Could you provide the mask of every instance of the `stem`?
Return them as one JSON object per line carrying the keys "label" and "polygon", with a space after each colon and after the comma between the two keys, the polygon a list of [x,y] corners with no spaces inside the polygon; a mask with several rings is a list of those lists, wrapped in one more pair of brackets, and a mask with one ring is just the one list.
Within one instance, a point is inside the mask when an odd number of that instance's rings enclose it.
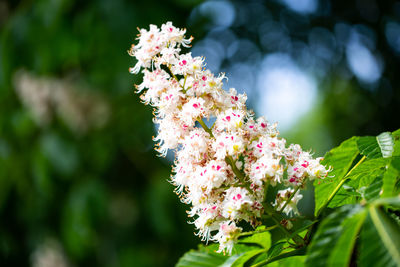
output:
{"label": "stem", "polygon": [[292,235],[292,233],[282,225],[281,225],[280,221],[276,218],[274,214],[271,214],[270,216],[272,219],[276,224],[288,237]]}
{"label": "stem", "polygon": [[277,219],[277,216],[281,216],[276,213],[276,212],[272,207],[268,206],[267,207],[267,202],[266,205],[264,207],[265,212],[266,212],[280,229],[287,237],[287,239],[291,239],[295,242],[297,246],[302,247],[306,244],[305,243],[302,237],[297,234],[294,234],[280,223],[279,217]]}
{"label": "stem", "polygon": [[240,237],[244,236],[251,235],[259,233],[267,232],[276,228],[277,226],[278,225],[275,225],[268,227],[262,230],[257,231],[243,232],[238,235]]}
{"label": "stem", "polygon": [[211,137],[215,137],[214,136],[211,129],[209,128],[208,127],[204,122],[202,119],[199,119],[197,120],[204,130],[209,133]]}
{"label": "stem", "polygon": [[178,78],[176,76],[171,70],[171,65],[169,65],[165,67],[169,68],[168,69],[173,78],[176,80],[182,89],[183,93],[186,93],[186,91],[184,87],[186,82],[186,75],[184,81],[184,85],[181,85]]}
{"label": "stem", "polygon": [[185,87],[187,76],[185,75],[184,77],[183,88]]}
{"label": "stem", "polygon": [[352,172],[352,171],[358,167],[366,158],[366,156],[363,156],[355,166],[345,175],[343,179],[348,177]]}
{"label": "stem", "polygon": [[301,183],[290,196],[286,201],[285,203],[282,207],[278,212],[281,213],[286,207],[290,202],[291,200],[303,184],[304,183]]}
{"label": "stem", "polygon": [[317,213],[317,218],[321,215],[322,211],[328,206],[330,202],[334,197],[339,190],[345,182],[347,179],[347,178],[352,172],[355,169],[366,159],[366,156],[363,156],[353,168],[344,176],[334,190],[330,195],[327,200],[321,208]]}
{"label": "stem", "polygon": [[225,160],[231,167],[236,176],[238,177],[240,181],[244,183],[245,182],[244,179],[245,177],[239,169],[237,168],[233,159],[231,156],[226,156]]}

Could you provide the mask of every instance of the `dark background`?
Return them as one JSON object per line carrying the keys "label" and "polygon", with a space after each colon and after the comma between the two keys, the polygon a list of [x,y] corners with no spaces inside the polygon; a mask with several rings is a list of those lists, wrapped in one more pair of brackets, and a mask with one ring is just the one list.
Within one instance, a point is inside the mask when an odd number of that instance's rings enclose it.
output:
{"label": "dark background", "polygon": [[132,1],[122,0],[76,1],[66,0],[0,1],[0,265],[8,266],[172,266],[183,253],[200,243],[186,217],[185,207],[173,192],[173,186],[168,183],[172,158],[158,158],[151,137],[155,134],[151,109],[141,104],[133,88],[135,83],[140,83],[141,77],[129,74],[127,69],[135,63],[126,52],[135,40],[136,28],[171,21],[177,26],[186,28],[195,38],[192,54],[206,56],[207,66],[214,72],[225,72],[229,79],[225,87],[235,87],[249,96],[249,107],[282,126],[282,136],[320,155],[352,135],[373,135],[400,128],[399,58],[400,54],[400,1],[353,1],[303,0],[261,1],[206,1],[162,0]]}

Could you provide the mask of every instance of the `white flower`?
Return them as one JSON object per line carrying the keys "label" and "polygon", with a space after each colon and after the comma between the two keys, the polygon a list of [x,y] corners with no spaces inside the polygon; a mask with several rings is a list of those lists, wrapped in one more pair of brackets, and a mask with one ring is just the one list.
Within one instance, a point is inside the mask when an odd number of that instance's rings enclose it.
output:
{"label": "white flower", "polygon": [[131,50],[129,51],[130,55],[135,57],[138,61],[135,66],[129,70],[133,73],[138,73],[142,67],[145,68],[149,68],[151,65],[151,60],[156,54],[160,52],[161,48],[165,45],[162,36],[158,27],[154,25],[150,25],[149,31],[142,29],[140,31],[139,38],[139,42],[137,46],[132,46]]}
{"label": "white flower", "polygon": [[326,167],[319,162],[321,162],[323,158],[321,158],[321,157],[314,160],[310,160],[310,169],[309,174],[310,180],[312,180],[318,178],[322,179],[326,177],[331,169],[332,168],[326,169]]}
{"label": "white flower", "polygon": [[207,115],[208,113],[208,108],[204,105],[206,104],[204,99],[202,98],[191,98],[189,101],[182,106],[182,109],[179,115],[180,119],[186,124],[190,126],[194,125],[196,120]]}
{"label": "white flower", "polygon": [[171,71],[176,75],[198,75],[202,72],[202,68],[204,59],[200,57],[192,57],[191,53],[188,53],[183,55],[179,55],[179,58],[174,62],[172,62]]}
{"label": "white flower", "polygon": [[231,131],[235,131],[241,128],[242,128],[244,119],[245,117],[245,111],[243,110],[237,110],[229,109],[219,114],[218,115],[216,119],[215,128],[218,131],[225,131],[223,130]]}
{"label": "white flower", "polygon": [[170,46],[171,47],[164,47],[160,52],[160,57],[155,59],[156,61],[157,66],[160,67],[161,64],[175,64],[179,61],[178,60],[180,49]]}
{"label": "white flower", "polygon": [[300,146],[301,145],[295,144],[291,144],[287,150],[286,149],[285,156],[287,161],[294,161],[298,160],[298,159],[303,152]]}
{"label": "white flower", "polygon": [[241,136],[237,134],[230,134],[222,133],[218,135],[217,135],[215,140],[212,145],[212,147],[215,152],[215,157],[220,160],[225,159],[226,156],[235,156],[243,152],[245,148],[245,143],[242,136]]}
{"label": "white flower", "polygon": [[[188,215],[193,218],[193,222],[202,240],[214,240],[220,243],[219,251],[230,253],[242,229],[236,226],[236,222],[245,221],[254,226],[258,224],[263,212],[266,185],[302,186],[304,181],[325,177],[330,170],[320,164],[320,159],[313,159],[310,153],[302,151],[299,145],[291,145],[287,149],[285,139],[279,137],[275,124],[270,124],[262,117],[256,119],[252,111],[247,110],[246,104],[247,96],[239,93],[232,87],[227,93],[223,88],[224,73],[216,76],[205,68],[204,57],[192,57],[191,53],[181,54],[181,46],[188,46],[193,38],[184,38],[185,30],[174,27],[171,22],[166,22],[160,29],[151,24],[149,30],[140,29],[139,43],[129,51],[139,62],[130,70],[136,74],[143,68],[144,77],[142,82],[137,88],[143,103],[154,107],[155,122],[158,126],[158,133],[154,140],[158,142],[156,150],[164,157],[170,149],[175,150],[174,174],[171,178],[171,183],[176,186],[175,192],[180,196],[182,202],[192,205]],[[295,189],[289,188],[279,191],[273,205],[284,212],[297,214],[297,203],[302,197],[298,192],[292,197]],[[210,129],[199,123],[205,119],[216,121]],[[197,128],[201,125],[206,129]],[[285,204],[290,197],[290,203]]]}
{"label": "white flower", "polygon": [[196,128],[191,131],[185,138],[182,143],[184,147],[177,153],[183,154],[178,157],[180,158],[184,157],[197,163],[207,158],[208,149],[208,145],[210,141],[210,135],[201,128]]}
{"label": "white flower", "polygon": [[187,162],[182,160],[182,161],[177,162],[176,166],[174,168],[175,175],[171,177],[171,181],[176,187],[175,192],[180,195],[182,195],[185,186],[188,186],[189,182],[196,172],[196,167],[189,162]]}
{"label": "white flower", "polygon": [[257,157],[261,157],[265,155],[273,155],[278,156],[283,155],[283,154],[285,150],[285,146],[286,140],[281,138],[265,136],[261,136],[257,141],[253,141],[249,147],[249,149],[253,149],[253,154]]}
{"label": "white flower", "polygon": [[204,189],[206,193],[209,193],[212,189],[217,188],[219,188],[225,181],[228,177],[228,173],[231,169],[226,163],[225,161],[217,160],[213,160],[209,162],[208,162],[205,167],[201,168],[197,174],[197,179],[200,187]]}
{"label": "white flower", "polygon": [[178,119],[172,116],[168,116],[162,119],[160,118],[156,119],[153,121],[159,125],[158,131],[158,135],[153,140],[158,142],[156,149],[161,155],[166,156],[168,149],[176,149],[181,139],[185,136],[188,131],[189,126],[183,123]]}
{"label": "white flower", "polygon": [[[223,205],[222,215],[227,218],[234,220],[236,219],[240,219],[242,215],[246,215],[246,210],[251,208],[251,207],[255,201],[253,197],[246,188],[236,187],[232,187],[227,189]],[[246,217],[241,219],[248,218]]]}
{"label": "white flower", "polygon": [[219,229],[220,219],[222,218],[220,215],[220,205],[217,203],[212,203],[208,204],[205,204],[194,207],[189,213],[189,216],[193,216],[197,215],[198,216],[193,223],[199,231],[198,234],[202,239],[204,241],[208,241],[211,237],[211,232]]}
{"label": "white flower", "polygon": [[174,46],[178,44],[182,44],[184,46],[188,46],[193,38],[185,39],[183,34],[187,33],[185,29],[179,29],[172,25],[172,22],[167,22],[161,26],[161,30],[164,35],[164,38],[168,41],[169,45]]}
{"label": "white flower", "polygon": [[242,228],[236,226],[235,222],[231,221],[228,222],[223,222],[220,224],[220,228],[218,233],[214,236],[214,239],[219,242],[220,246],[218,252],[224,252],[228,253],[229,256],[232,252],[233,247],[236,242],[239,235],[242,230]]}
{"label": "white flower", "polygon": [[170,86],[173,86],[173,82],[169,80],[169,75],[163,70],[158,70],[151,72],[145,69],[144,74],[143,82],[137,88],[138,93],[142,92],[146,88],[148,88],[146,92],[142,94],[141,98],[145,104],[149,104],[153,106],[157,106],[160,98],[163,93],[169,90]]}
{"label": "white flower", "polygon": [[245,94],[237,94],[237,93],[236,89],[232,88],[229,89],[229,94],[230,102],[233,108],[241,110],[246,108],[247,95]]}
{"label": "white flower", "polygon": [[251,165],[250,177],[253,183],[257,184],[257,185],[261,186],[263,182],[269,181],[272,185],[276,185],[276,184],[281,182],[283,175],[283,167],[279,163],[281,158],[274,158],[269,155],[264,155],[259,159]]}
{"label": "white flower", "polygon": [[[296,215],[299,215],[298,208],[297,210],[297,205],[298,201],[302,199],[303,196],[298,191],[292,196],[295,190],[291,188],[290,188],[283,190],[279,190],[277,193],[276,199],[272,206],[276,207],[279,211],[280,210],[286,205],[287,206],[282,211],[288,215],[292,212]],[[291,198],[289,203],[287,205],[287,201],[290,197]]]}

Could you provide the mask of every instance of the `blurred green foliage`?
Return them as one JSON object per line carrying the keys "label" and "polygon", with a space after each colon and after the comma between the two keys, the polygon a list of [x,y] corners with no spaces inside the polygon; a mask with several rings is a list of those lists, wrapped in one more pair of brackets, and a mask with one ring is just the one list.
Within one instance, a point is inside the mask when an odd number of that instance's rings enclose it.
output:
{"label": "blurred green foliage", "polygon": [[[129,74],[128,69],[133,63],[127,52],[137,33],[136,27],[146,27],[151,23],[162,23],[170,19],[182,27],[194,2],[180,1],[73,1],[67,0],[43,1],[0,1],[1,12],[0,57],[0,266],[38,266],[38,261],[60,254],[70,264],[77,266],[172,266],[182,253],[199,242],[191,226],[187,224],[186,210],[172,191],[173,187],[166,181],[170,174],[169,162],[156,157],[151,138],[154,133],[150,110],[142,105],[133,91],[133,84],[138,83],[139,78]],[[51,78],[55,84],[67,82],[77,93],[75,98],[81,98],[81,90],[90,95],[100,96],[110,109],[108,119],[103,127],[81,132],[74,132],[60,113],[55,115],[50,123],[41,126],[36,123],[28,107],[23,106],[15,90],[19,77],[16,73],[22,69],[31,76],[31,83]],[[47,250],[41,248],[48,243],[53,245]],[[59,107],[49,107],[53,110]]]}

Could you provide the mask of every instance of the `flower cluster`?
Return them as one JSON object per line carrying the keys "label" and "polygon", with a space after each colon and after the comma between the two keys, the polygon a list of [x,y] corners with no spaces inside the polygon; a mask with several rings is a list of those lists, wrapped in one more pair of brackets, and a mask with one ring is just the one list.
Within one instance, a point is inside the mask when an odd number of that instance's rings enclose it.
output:
{"label": "flower cluster", "polygon": [[280,212],[297,213],[296,203],[302,198],[298,190],[303,187],[306,181],[325,177],[329,171],[320,163],[321,158],[313,159],[311,154],[303,151],[299,145],[291,145],[287,147],[285,139],[279,137],[275,124],[269,124],[263,117],[255,118],[254,113],[246,108],[246,95],[237,93],[236,89],[223,90],[224,75],[215,76],[205,68],[204,59],[200,57],[192,57],[191,53],[181,53],[182,47],[188,47],[193,38],[186,39],[184,30],[175,27],[169,22],[159,27],[150,24],[150,30],[140,29],[139,42],[130,49],[129,54],[137,59],[137,64],[129,70],[133,73],[143,72],[144,76],[143,81],[137,88],[143,102],[156,108],[154,121],[158,126],[158,135],[153,139],[158,142],[156,150],[164,157],[169,150],[174,150],[176,157],[171,180],[184,203],[191,204],[191,208],[188,213],[203,240],[214,240],[219,242],[221,251],[230,253],[242,229],[237,224],[243,220],[253,226],[259,225],[261,216],[264,212],[265,196],[268,186],[282,185],[288,188],[278,192],[275,203],[269,204]]}

